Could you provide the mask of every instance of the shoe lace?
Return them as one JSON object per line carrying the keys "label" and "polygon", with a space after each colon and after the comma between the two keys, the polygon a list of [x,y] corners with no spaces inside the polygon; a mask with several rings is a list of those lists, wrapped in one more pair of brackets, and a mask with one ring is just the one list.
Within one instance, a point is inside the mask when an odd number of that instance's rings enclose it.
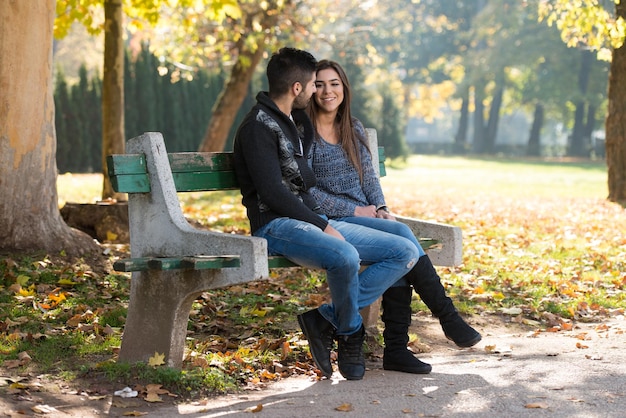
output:
{"label": "shoe lace", "polygon": [[358,360],[362,359],[362,354],[361,347],[362,349],[363,340],[360,336],[356,335],[351,335],[349,336],[342,337],[341,342],[339,345],[339,350],[343,357],[344,356]]}
{"label": "shoe lace", "polygon": [[327,331],[322,333],[320,337],[324,345],[324,348],[328,350],[332,350],[334,345],[334,339],[335,335],[334,328],[330,328]]}

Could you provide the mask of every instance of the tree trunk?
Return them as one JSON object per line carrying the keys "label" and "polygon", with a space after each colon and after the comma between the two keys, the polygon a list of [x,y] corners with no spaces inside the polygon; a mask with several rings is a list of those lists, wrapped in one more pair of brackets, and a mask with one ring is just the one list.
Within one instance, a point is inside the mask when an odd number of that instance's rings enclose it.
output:
{"label": "tree trunk", "polygon": [[[582,157],[589,156],[589,150],[588,146],[589,138],[585,137],[585,110],[587,106],[587,100],[581,99],[576,105],[574,122],[574,126],[568,151],[568,156],[577,156]],[[584,50],[581,53],[581,66],[579,71],[578,86],[581,96],[584,97],[587,92],[589,77],[591,71],[591,67],[594,57],[590,51]]]}
{"label": "tree trunk", "polygon": [[537,157],[541,155],[540,142],[540,134],[544,121],[544,108],[541,103],[537,103],[535,107],[534,115],[532,124],[529,136],[527,152],[527,156],[537,156]]}
{"label": "tree trunk", "polygon": [[500,111],[502,103],[503,93],[503,88],[501,83],[496,89],[492,99],[485,135],[485,152],[489,154],[493,154],[496,140],[499,121]]}
{"label": "tree trunk", "polygon": [[467,135],[469,118],[469,93],[466,89],[463,94],[461,107],[460,112],[459,125],[456,133],[454,139],[454,154],[465,154],[466,152]]}
{"label": "tree trunk", "polygon": [[484,146],[485,142],[485,134],[486,128],[484,124],[484,105],[483,101],[484,97],[484,85],[478,85],[473,89],[475,90],[474,99],[475,104],[474,115],[474,129],[473,148],[474,152],[479,154],[484,152],[485,148]]}
{"label": "tree trunk", "polygon": [[124,153],[125,147],[124,120],[124,57],[123,34],[123,19],[122,0],[104,0],[105,24],[104,35],[105,39],[102,96],[102,158],[103,184],[102,199],[114,198],[118,200],[126,200],[125,194],[115,193],[110,182],[106,162],[107,155]]}
{"label": "tree trunk", "polygon": [[253,51],[244,46],[244,42],[240,42],[240,52],[236,63],[231,72],[229,79],[224,87],[213,108],[212,115],[206,132],[203,140],[199,148],[200,152],[222,152],[226,143],[228,134],[232,126],[238,111],[246,95],[248,86],[251,80],[255,70],[263,55],[265,48],[265,36],[256,44],[256,50]]}
{"label": "tree trunk", "polygon": [[90,237],[67,226],[63,221],[59,211],[56,187],[57,171],[55,154],[56,142],[53,92],[52,48],[55,1],[46,1],[1,0],[0,5],[0,89],[0,195],[0,251],[6,252],[23,251],[41,251],[58,252],[63,250],[69,255],[79,255],[99,248]]}
{"label": "tree trunk", "polygon": [[[608,200],[626,205],[626,86],[626,44],[613,51],[610,67],[608,94],[608,113],[606,121],[606,159],[608,170],[608,187],[609,193]],[[616,3],[616,16],[626,18],[626,2]]]}

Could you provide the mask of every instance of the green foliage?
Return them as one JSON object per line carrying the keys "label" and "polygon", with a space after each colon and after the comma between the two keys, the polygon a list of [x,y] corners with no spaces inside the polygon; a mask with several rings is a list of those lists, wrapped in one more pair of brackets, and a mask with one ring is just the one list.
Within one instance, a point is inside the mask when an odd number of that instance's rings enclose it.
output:
{"label": "green foliage", "polygon": [[178,394],[187,397],[200,393],[220,394],[237,390],[237,382],[229,375],[217,368],[184,370],[178,370],[166,367],[151,367],[144,363],[103,362],[97,366],[93,372],[102,373],[110,380],[127,383],[134,382],[144,384],[159,384]]}
{"label": "green foliage", "polygon": [[[122,6],[125,14],[129,20],[129,28],[136,29],[144,27],[146,23],[150,25],[156,25],[164,8],[172,5],[183,10],[197,4],[195,0],[176,0],[173,4],[172,0],[56,0],[56,18],[54,24],[54,33],[56,38],[62,38],[67,35],[73,23],[78,22],[85,26],[89,33],[93,35],[99,34],[104,28],[103,15],[104,17],[103,7],[105,2],[116,3]],[[222,17],[226,12],[236,16],[240,12],[236,0],[222,0],[218,1],[206,0],[199,5],[205,10],[206,15],[212,18]],[[189,29],[189,22],[185,27]]]}
{"label": "green foliage", "polygon": [[[148,131],[163,132],[169,151],[195,151],[200,143],[212,113],[212,109],[224,84],[223,73],[200,71],[186,74],[175,83],[170,76],[178,71],[176,66],[160,63],[145,44],[134,60],[127,51],[125,65],[125,137],[130,138]],[[90,78],[84,65],[80,70],[79,84],[68,86],[61,68],[57,73],[54,95],[56,111],[55,120],[57,135],[57,165],[60,172],[101,172],[102,124],[101,110],[102,82],[97,73]],[[251,93],[246,98],[232,129],[232,134],[253,100]]]}
{"label": "green foliage", "polygon": [[391,158],[406,157],[409,153],[404,138],[404,127],[402,122],[404,119],[401,114],[401,110],[395,102],[395,97],[390,90],[389,85],[383,85],[381,93],[382,99],[382,104],[380,112],[380,118],[379,122],[381,129],[377,132],[380,139],[380,145],[385,147],[385,154]]}

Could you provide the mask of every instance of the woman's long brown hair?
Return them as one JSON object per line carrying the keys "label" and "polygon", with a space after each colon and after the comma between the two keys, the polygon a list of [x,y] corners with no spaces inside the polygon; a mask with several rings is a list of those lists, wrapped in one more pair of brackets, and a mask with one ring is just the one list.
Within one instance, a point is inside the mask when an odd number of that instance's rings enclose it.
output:
{"label": "woman's long brown hair", "polygon": [[[363,181],[363,169],[361,163],[360,149],[358,145],[358,141],[362,142],[369,150],[367,140],[361,134],[354,131],[354,124],[351,112],[351,87],[347,76],[344,70],[337,62],[329,60],[322,60],[317,63],[316,73],[326,69],[331,69],[337,72],[343,85],[344,100],[339,106],[335,122],[339,129],[338,135],[340,143],[350,162],[355,168],[359,174],[361,182]],[[315,99],[311,100],[307,110],[310,118],[317,133],[317,115],[319,108]]]}

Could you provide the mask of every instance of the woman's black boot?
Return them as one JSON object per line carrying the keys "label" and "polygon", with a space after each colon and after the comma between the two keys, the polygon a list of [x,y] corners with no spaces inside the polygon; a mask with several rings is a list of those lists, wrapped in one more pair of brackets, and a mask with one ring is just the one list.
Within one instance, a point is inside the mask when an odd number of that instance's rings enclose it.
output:
{"label": "woman's black boot", "polygon": [[477,331],[465,322],[456,309],[452,301],[447,295],[438,275],[428,256],[424,255],[418,261],[412,270],[405,276],[423,301],[431,311],[439,320],[446,337],[451,340],[459,347],[470,347],[478,343],[482,337]]}
{"label": "woman's black boot", "polygon": [[423,362],[418,359],[406,348],[409,340],[408,331],[411,321],[411,308],[412,290],[410,286],[398,286],[389,288],[383,295],[382,302],[382,319],[385,325],[383,333],[385,348],[384,346],[383,365],[383,369],[409,373],[422,374],[426,374],[430,373],[432,369],[431,365]]}

